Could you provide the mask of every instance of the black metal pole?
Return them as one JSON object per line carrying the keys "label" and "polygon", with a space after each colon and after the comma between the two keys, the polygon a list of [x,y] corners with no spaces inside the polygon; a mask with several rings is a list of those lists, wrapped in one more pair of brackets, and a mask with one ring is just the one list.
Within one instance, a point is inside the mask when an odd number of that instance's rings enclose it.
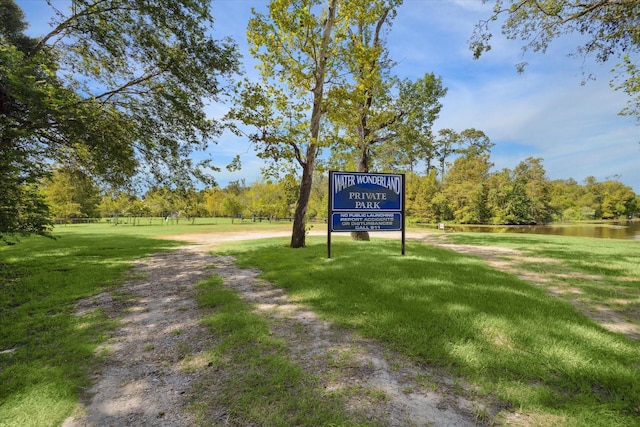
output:
{"label": "black metal pole", "polygon": [[401,174],[402,178],[401,177],[402,185],[402,197],[401,204],[402,202],[401,211],[402,216],[401,225],[402,229],[401,234],[401,238],[402,242],[401,245],[401,253],[404,257],[405,253],[405,227],[406,229],[405,214],[405,174]]}
{"label": "black metal pole", "polygon": [[329,171],[328,195],[327,218],[327,258],[331,259],[331,238],[332,216],[332,200],[333,196],[332,192],[333,188],[332,184],[333,180],[333,171]]}

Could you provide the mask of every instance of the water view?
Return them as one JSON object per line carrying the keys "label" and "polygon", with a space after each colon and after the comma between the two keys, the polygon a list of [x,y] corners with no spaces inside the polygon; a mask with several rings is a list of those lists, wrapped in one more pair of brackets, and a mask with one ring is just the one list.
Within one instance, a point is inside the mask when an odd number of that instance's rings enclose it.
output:
{"label": "water view", "polygon": [[640,240],[640,221],[636,220],[630,221],[625,220],[621,221],[602,222],[592,223],[559,223],[542,226],[538,225],[534,226],[508,226],[464,225],[451,225],[447,224],[447,228],[457,231],[490,232],[500,232],[559,235],[568,236],[591,237],[601,238],[622,239]]}

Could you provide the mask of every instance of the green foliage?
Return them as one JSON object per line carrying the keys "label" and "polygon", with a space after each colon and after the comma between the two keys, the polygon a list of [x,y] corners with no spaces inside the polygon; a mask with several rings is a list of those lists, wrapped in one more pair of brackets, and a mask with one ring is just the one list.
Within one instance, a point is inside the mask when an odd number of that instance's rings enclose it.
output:
{"label": "green foliage", "polygon": [[489,161],[489,155],[477,155],[473,149],[472,151],[456,159],[446,178],[443,194],[455,218],[462,223],[486,223],[489,219],[488,206],[487,183],[489,175],[489,170],[492,165]]}
{"label": "green foliage", "polygon": [[49,177],[45,179],[42,185],[42,190],[45,196],[52,215],[56,218],[60,218],[66,221],[73,217],[96,218],[100,217],[98,210],[98,206],[100,199],[100,191],[91,178],[81,171],[68,168],[61,168],[54,171]]}
{"label": "green foliage", "polygon": [[463,223],[498,224],[543,224],[556,220],[607,219],[622,218],[634,215],[637,209],[637,197],[631,188],[613,180],[598,182],[593,178],[587,178],[583,186],[572,180],[548,181],[541,158],[528,158],[519,163],[513,170],[506,169],[496,172],[489,171],[492,166],[488,154],[477,153],[477,146],[470,145],[465,149],[457,149],[459,155],[453,162],[450,169],[444,176],[444,182],[440,186],[435,180],[435,169],[426,177],[417,176],[408,180],[406,209],[409,215],[421,221],[435,222],[446,220]]}
{"label": "green foliage", "polygon": [[234,218],[240,215],[244,211],[244,206],[236,196],[232,195],[228,195],[222,202],[222,213],[227,216]]}
{"label": "green foliage", "polygon": [[25,27],[20,10],[12,2],[2,3],[2,13],[8,20],[2,24],[0,36],[0,115],[2,119],[0,126],[0,240],[9,241],[16,235],[33,233],[47,235],[49,230],[48,211],[43,199],[32,186],[44,173],[44,166],[40,163],[42,147],[32,147],[23,140],[32,133],[32,122],[42,125],[53,118],[46,112],[47,106],[56,103],[58,97],[68,99],[69,93],[62,89],[50,70],[51,60],[45,54],[38,56],[39,63],[32,63],[24,60],[26,50],[31,48],[36,42],[20,33]]}
{"label": "green foliage", "polygon": [[[445,95],[441,80],[432,73],[428,73],[414,82],[391,75],[393,64],[385,44],[385,35],[389,31],[401,2],[384,0],[365,2],[344,2],[343,7],[349,27],[348,36],[339,51],[344,58],[345,70],[350,78],[331,87],[328,100],[329,104],[327,116],[333,129],[331,139],[338,142],[332,146],[333,155],[331,161],[341,169],[365,172],[372,170],[385,170],[399,165],[414,164],[419,157],[415,156],[416,146],[430,139],[432,126],[442,106],[439,99]],[[408,153],[414,153],[412,160],[408,159]]]}
{"label": "green foliage", "polygon": [[247,209],[251,216],[275,218],[291,217],[293,213],[292,205],[293,207],[296,197],[292,193],[288,187],[289,181],[285,179],[276,182],[269,180],[265,180],[255,183],[247,188],[244,196],[247,201]]}
{"label": "green foliage", "polygon": [[228,116],[258,130],[251,137],[261,157],[271,159],[275,162],[281,159],[295,163],[301,168],[298,198],[296,202],[291,245],[297,247],[305,247],[306,213],[309,201],[316,161],[323,143],[320,131],[320,123],[326,112],[327,102],[324,86],[327,80],[340,81],[340,64],[343,59],[336,50],[345,35],[345,18],[342,14],[342,3],[337,0],[327,0],[326,5],[320,0],[270,1],[268,16],[254,11],[248,26],[248,38],[251,54],[260,62],[261,84],[245,82],[235,107]]}
{"label": "green foliage", "polygon": [[631,55],[624,55],[621,63],[617,64],[617,68],[625,71],[620,74],[628,76],[612,80],[611,85],[618,90],[622,90],[630,96],[633,97],[629,102],[626,108],[622,110],[621,114],[635,116],[636,116],[640,122],[640,96],[636,95],[640,93],[640,71],[637,65],[632,60]]}
{"label": "green foliage", "polygon": [[26,184],[19,178],[6,172],[11,168],[5,169],[1,168],[3,162],[0,159],[0,192],[2,196],[0,200],[0,242],[11,244],[15,243],[20,236],[26,236],[30,234],[37,234],[45,236],[50,235],[52,223],[49,219],[49,210],[41,194],[33,184]]}

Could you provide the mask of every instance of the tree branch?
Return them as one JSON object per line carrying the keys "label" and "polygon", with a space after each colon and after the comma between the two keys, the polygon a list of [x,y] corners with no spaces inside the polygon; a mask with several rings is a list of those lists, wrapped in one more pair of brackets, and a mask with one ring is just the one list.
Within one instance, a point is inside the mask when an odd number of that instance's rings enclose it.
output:
{"label": "tree branch", "polygon": [[74,13],[65,20],[60,23],[51,31],[40,39],[35,45],[29,54],[32,56],[41,50],[47,43],[50,39],[62,33],[66,29],[71,27],[73,23],[78,21],[78,18],[110,12],[116,10],[127,10],[132,11],[137,9],[129,6],[123,7],[119,6],[107,7],[101,10],[98,6],[102,3],[106,3],[110,0],[97,0],[97,1],[82,11],[76,14]]}

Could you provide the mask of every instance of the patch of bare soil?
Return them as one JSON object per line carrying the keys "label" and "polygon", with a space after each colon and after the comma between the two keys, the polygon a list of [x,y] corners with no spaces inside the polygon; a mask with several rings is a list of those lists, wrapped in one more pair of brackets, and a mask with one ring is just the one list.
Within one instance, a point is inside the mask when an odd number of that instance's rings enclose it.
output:
{"label": "patch of bare soil", "polygon": [[100,350],[105,356],[104,362],[94,376],[95,383],[74,415],[66,420],[63,426],[187,426],[192,424],[189,413],[184,410],[185,398],[199,372],[182,369],[186,354],[196,354],[215,344],[200,321],[202,315],[193,297],[193,285],[213,274],[206,267],[214,261],[210,255],[182,248],[175,251],[157,254],[137,261],[130,274],[131,279],[115,292],[104,293],[78,304],[78,315],[100,308],[112,317],[122,317],[114,335]]}

